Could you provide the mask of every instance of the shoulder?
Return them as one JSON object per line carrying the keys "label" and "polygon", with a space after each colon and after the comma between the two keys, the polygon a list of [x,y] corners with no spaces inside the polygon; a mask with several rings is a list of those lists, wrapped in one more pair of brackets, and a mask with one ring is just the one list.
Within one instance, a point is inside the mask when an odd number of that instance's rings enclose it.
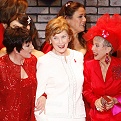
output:
{"label": "shoulder", "polygon": [[6,53],[6,48],[5,47],[1,49],[0,52],[0,57],[4,56]]}
{"label": "shoulder", "polygon": [[112,57],[112,64],[116,64],[121,65],[121,59],[116,57]]}
{"label": "shoulder", "polygon": [[32,52],[33,55],[38,59],[40,57],[44,55],[45,54],[41,51],[35,50],[35,48]]}
{"label": "shoulder", "polygon": [[82,52],[75,50],[70,49],[70,53],[73,53],[74,56],[80,58],[84,59],[82,58],[84,58],[84,54]]}
{"label": "shoulder", "polygon": [[93,60],[85,61],[84,62],[84,66],[90,68],[97,66],[99,63],[99,61],[92,59]]}
{"label": "shoulder", "polygon": [[51,59],[51,56],[49,51],[48,53],[44,54],[43,55],[43,56],[38,57],[38,62],[42,61],[47,62]]}
{"label": "shoulder", "polygon": [[0,58],[0,66],[3,66],[1,67],[6,66],[6,64],[8,64],[9,59],[7,54],[1,57]]}
{"label": "shoulder", "polygon": [[34,66],[36,66],[37,60],[37,58],[33,55],[32,54],[30,58],[26,58],[25,61],[25,62],[29,67],[29,65]]}

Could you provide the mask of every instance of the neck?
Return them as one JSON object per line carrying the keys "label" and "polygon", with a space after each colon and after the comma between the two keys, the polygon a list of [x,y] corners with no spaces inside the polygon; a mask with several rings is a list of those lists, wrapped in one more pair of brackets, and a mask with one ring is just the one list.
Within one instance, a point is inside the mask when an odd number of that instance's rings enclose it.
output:
{"label": "neck", "polygon": [[56,55],[67,56],[69,55],[69,50],[67,49],[63,52],[62,53],[57,51],[54,49],[52,50]]}
{"label": "neck", "polygon": [[23,57],[18,54],[20,53],[18,53],[13,52],[9,54],[9,57],[12,62],[18,65],[23,65],[24,62],[24,58]]}
{"label": "neck", "polygon": [[109,61],[108,65],[105,61],[105,59],[100,60],[100,65],[105,67],[109,66],[111,61],[111,57],[109,55],[108,59],[109,57]]}
{"label": "neck", "polygon": [[78,32],[75,32],[72,28],[74,39],[78,39]]}

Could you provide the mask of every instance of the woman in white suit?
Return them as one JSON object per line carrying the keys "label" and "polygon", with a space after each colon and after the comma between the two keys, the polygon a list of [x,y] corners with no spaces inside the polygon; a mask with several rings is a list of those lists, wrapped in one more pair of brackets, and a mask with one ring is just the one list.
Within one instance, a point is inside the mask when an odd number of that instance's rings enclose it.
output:
{"label": "woman in white suit", "polygon": [[[73,40],[73,35],[71,30],[65,19],[61,16],[62,17],[55,18],[49,21],[46,27],[46,33],[45,31],[46,36],[46,40],[49,40],[53,47],[53,50],[49,52],[41,57],[39,59],[37,63],[37,81],[38,83],[36,95],[36,103],[35,116],[37,121],[85,121],[85,112],[84,103],[82,99],[82,87],[84,79],[83,74],[83,55],[82,53],[68,48],[68,43]],[[44,111],[42,114],[38,114],[41,112],[40,107],[40,97],[44,92],[47,94],[47,98]]]}

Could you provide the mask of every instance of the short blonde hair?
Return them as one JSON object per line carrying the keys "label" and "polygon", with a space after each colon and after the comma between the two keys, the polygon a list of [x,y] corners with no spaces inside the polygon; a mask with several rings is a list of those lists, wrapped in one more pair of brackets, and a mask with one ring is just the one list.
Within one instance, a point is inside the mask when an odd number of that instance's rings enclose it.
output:
{"label": "short blonde hair", "polygon": [[49,21],[46,27],[45,33],[45,37],[46,41],[49,41],[50,37],[56,35],[54,34],[58,34],[65,30],[68,34],[71,41],[72,39],[73,41],[73,33],[71,29],[70,28],[70,27],[67,22],[65,18],[61,16],[57,18],[55,18]]}

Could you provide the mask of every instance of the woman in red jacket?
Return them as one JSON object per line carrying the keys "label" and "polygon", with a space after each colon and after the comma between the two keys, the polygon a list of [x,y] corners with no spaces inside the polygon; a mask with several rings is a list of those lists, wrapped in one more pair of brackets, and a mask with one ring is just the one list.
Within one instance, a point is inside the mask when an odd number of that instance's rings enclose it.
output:
{"label": "woman in red jacket", "polygon": [[94,60],[89,61],[85,62],[84,71],[84,79],[85,77],[84,84],[84,89],[83,93],[86,99],[90,104],[91,108],[90,113],[91,121],[121,121],[121,60],[117,58],[111,56],[112,52],[116,52],[121,44],[121,36],[119,32],[121,31],[121,16],[117,14],[115,14],[111,18],[109,14],[105,14],[98,20],[95,26],[88,30],[88,31],[84,36],[84,38],[88,41],[93,41],[92,51],[93,51],[94,56]]}

